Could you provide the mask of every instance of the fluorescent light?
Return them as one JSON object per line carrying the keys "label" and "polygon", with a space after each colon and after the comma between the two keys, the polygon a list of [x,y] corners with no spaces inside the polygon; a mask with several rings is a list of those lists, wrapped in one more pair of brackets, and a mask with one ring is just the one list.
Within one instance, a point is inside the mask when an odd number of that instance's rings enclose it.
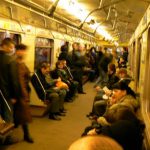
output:
{"label": "fluorescent light", "polygon": [[115,46],[119,46],[119,43],[116,41],[114,42]]}
{"label": "fluorescent light", "polygon": [[[64,9],[71,14],[79,19],[83,22],[85,18],[86,18],[89,13],[89,12],[85,10],[87,8],[85,8],[80,4],[79,4],[77,0],[60,0],[58,4],[59,7]],[[105,37],[106,40],[111,40],[113,39],[111,35],[105,30],[103,26],[99,26],[98,28],[99,23],[94,23],[96,24],[91,25],[93,24],[89,25],[94,31],[98,26],[97,32],[104,37]],[[86,20],[86,22],[90,22],[90,21],[92,18],[92,16],[89,16]],[[56,1],[54,0],[50,0],[54,2]]]}
{"label": "fluorescent light", "polygon": [[[82,21],[84,21],[84,20],[88,14],[89,12],[85,10],[85,9],[82,5],[77,2],[77,0],[60,0],[58,4],[59,7],[64,9],[69,12],[69,13],[73,15]],[[89,22],[92,18],[93,17],[87,17],[89,18],[85,21]],[[56,1],[54,0],[50,0],[54,2]]]}
{"label": "fluorescent light", "polygon": [[100,35],[104,36],[106,40],[112,40],[113,38],[112,37],[104,28],[100,27],[99,27],[97,31]]}
{"label": "fluorescent light", "polygon": [[[105,37],[106,40],[112,40],[113,39],[112,36],[104,29],[104,27],[99,25],[99,23],[95,23],[94,25],[90,25],[90,26],[94,30],[98,27],[97,31],[100,35],[102,35],[103,37]],[[99,27],[98,27],[99,26]]]}
{"label": "fluorescent light", "polygon": [[99,25],[99,23],[94,23],[96,24],[91,24],[89,25],[94,31]]}

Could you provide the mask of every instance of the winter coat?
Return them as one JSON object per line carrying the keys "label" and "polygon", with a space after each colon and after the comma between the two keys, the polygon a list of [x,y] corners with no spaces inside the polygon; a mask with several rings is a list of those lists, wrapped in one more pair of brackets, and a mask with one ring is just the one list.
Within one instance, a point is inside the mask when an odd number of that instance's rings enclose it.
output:
{"label": "winter coat", "polygon": [[15,57],[11,56],[6,53],[2,51],[0,51],[0,88],[2,91],[7,101],[8,99],[8,101],[13,98],[16,99],[18,99],[20,96],[20,88],[18,80],[17,70],[17,66]]}
{"label": "winter coat", "polygon": [[30,74],[29,70],[25,64],[23,63],[19,63],[19,61],[17,65],[18,67],[18,76],[21,89],[21,98],[15,103],[14,108],[14,120],[16,124],[24,124],[28,122],[31,122],[32,120],[31,114],[30,113],[30,109],[28,104],[30,100],[30,89],[29,85],[30,79]]}

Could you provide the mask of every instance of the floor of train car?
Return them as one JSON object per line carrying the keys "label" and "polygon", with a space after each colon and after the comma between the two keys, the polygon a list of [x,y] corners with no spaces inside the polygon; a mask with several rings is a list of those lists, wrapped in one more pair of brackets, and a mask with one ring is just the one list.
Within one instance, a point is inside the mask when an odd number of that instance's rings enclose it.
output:
{"label": "floor of train car", "polygon": [[[85,92],[88,94],[83,95],[79,95],[73,103],[66,103],[66,107],[68,111],[65,117],[64,118],[63,116],[61,121],[52,121],[45,117],[43,118],[33,118],[34,120],[32,124],[31,123],[30,128],[33,138],[34,136],[35,143],[33,144],[29,144],[23,141],[13,145],[5,147],[0,147],[0,149],[5,150],[14,150],[12,149],[19,150],[33,150],[31,149],[38,150],[67,150],[70,144],[75,140],[79,138],[84,129],[90,122],[86,117],[86,113],[87,115],[91,109],[92,104],[95,93],[94,89],[93,88],[93,83],[88,83],[84,86]],[[22,135],[21,128],[18,129],[14,131],[14,133],[18,137],[16,138],[22,139]]]}

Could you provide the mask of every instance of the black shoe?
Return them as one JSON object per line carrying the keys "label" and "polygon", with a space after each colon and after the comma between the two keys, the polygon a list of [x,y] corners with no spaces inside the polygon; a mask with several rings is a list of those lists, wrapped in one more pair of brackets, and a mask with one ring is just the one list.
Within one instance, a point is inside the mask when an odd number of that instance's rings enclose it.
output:
{"label": "black shoe", "polygon": [[56,112],[56,115],[61,116],[67,116],[63,113],[58,112],[57,114]]}
{"label": "black shoe", "polygon": [[65,109],[60,109],[60,113],[66,113],[68,111]]}
{"label": "black shoe", "polygon": [[70,99],[68,100],[65,101],[71,103],[74,101]]}
{"label": "black shoe", "polygon": [[86,115],[86,117],[90,117],[94,115],[91,111],[90,113]]}
{"label": "black shoe", "polygon": [[83,92],[79,92],[79,94],[86,94],[86,93],[82,91]]}
{"label": "black shoe", "polygon": [[89,120],[97,120],[98,116],[94,115],[87,118],[91,119]]}
{"label": "black shoe", "polygon": [[14,138],[11,137],[13,136],[7,136],[3,144],[6,145],[11,145],[19,142],[19,140]]}
{"label": "black shoe", "polygon": [[49,119],[60,121],[62,119],[57,116],[58,115],[51,114],[49,115]]}
{"label": "black shoe", "polygon": [[25,135],[24,140],[29,143],[34,143],[34,141],[30,136],[28,137],[29,136],[26,137]]}

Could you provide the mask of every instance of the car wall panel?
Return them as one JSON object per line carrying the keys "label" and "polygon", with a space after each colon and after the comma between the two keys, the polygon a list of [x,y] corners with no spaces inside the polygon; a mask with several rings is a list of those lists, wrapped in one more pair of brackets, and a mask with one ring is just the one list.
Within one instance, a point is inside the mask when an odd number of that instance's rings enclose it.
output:
{"label": "car wall panel", "polygon": [[62,40],[58,39],[54,39],[54,52],[51,54],[53,55],[52,58],[53,58],[52,61],[52,68],[55,68],[55,65],[58,59],[58,58],[60,51],[61,44]]}
{"label": "car wall panel", "polygon": [[34,61],[35,57],[34,59],[35,53],[35,36],[33,35],[24,34],[23,36],[22,34],[22,43],[26,44],[28,46],[28,50],[26,56],[25,62],[29,68],[31,72],[34,72]]}

